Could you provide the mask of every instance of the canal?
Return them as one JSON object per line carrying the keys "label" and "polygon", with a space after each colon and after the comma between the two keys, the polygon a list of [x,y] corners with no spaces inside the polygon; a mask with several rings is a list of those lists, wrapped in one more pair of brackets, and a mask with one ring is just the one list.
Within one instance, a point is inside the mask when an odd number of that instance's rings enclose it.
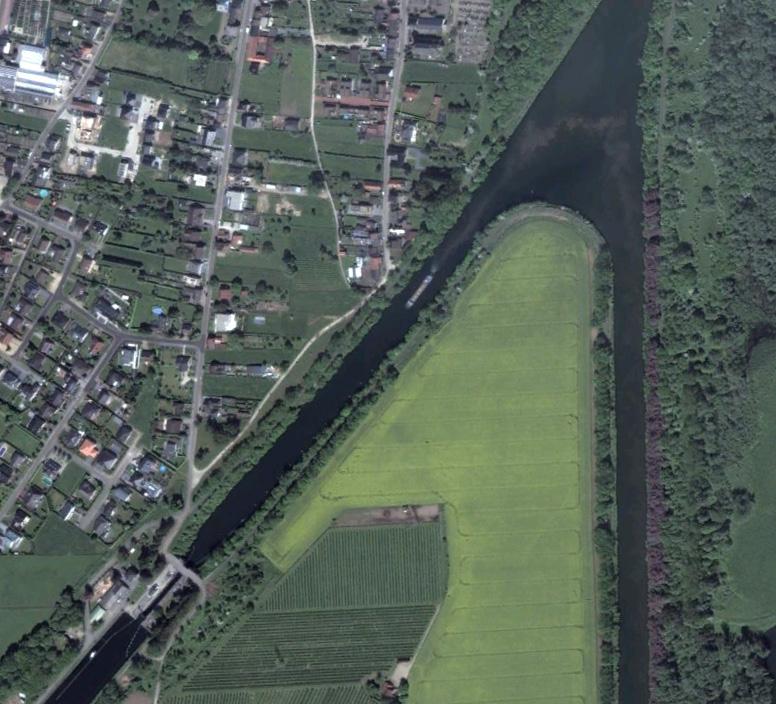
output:
{"label": "canal", "polygon": [[[432,256],[437,272],[416,306],[408,311],[404,305],[430,268],[430,261],[395,299],[368,334],[348,356],[330,382],[323,387],[255,468],[238,483],[200,530],[188,559],[196,566],[262,504],[284,469],[296,463],[320,431],[334,418],[416,320],[420,308],[434,296],[470,248],[474,235],[502,212],[526,201],[540,200],[574,209],[592,222],[610,245],[614,267],[614,317],[617,426],[617,489],[619,534],[620,700],[623,704],[648,704],[647,579],[645,553],[646,525],[642,336],[641,136],[636,121],[638,91],[641,79],[639,61],[647,30],[649,0],[604,0],[589,23],[508,142],[505,151],[458,221]],[[91,692],[100,681],[106,683],[118,668],[106,647],[104,666],[84,668],[81,677],[85,691]],[[78,690],[78,678],[68,686]]]}

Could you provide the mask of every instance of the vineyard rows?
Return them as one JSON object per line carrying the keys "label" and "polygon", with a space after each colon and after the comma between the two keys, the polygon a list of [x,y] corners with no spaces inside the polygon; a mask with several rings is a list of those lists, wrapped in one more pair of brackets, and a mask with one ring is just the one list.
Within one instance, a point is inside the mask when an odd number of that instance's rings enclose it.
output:
{"label": "vineyard rows", "polygon": [[225,691],[192,693],[175,696],[167,700],[166,704],[368,704],[368,698],[364,687],[357,683],[356,685],[349,685],[272,689],[236,692]]}
{"label": "vineyard rows", "polygon": [[259,608],[274,611],[385,606],[417,603],[439,603],[446,591],[447,569],[443,538],[444,526],[441,521],[424,524],[362,528],[331,528],[264,598]]}
{"label": "vineyard rows", "polygon": [[219,688],[244,688],[357,682],[372,671],[390,669],[396,659],[412,655],[434,612],[434,605],[423,606],[275,613],[254,615],[244,621],[241,627],[184,687],[185,691]]}

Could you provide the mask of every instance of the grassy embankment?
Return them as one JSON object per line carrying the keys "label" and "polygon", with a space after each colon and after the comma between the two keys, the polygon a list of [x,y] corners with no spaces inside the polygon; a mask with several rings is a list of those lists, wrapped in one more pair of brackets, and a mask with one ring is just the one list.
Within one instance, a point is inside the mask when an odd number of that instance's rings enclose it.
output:
{"label": "grassy embankment", "polygon": [[453,318],[406,367],[398,381],[373,408],[357,432],[338,449],[324,470],[263,543],[263,550],[283,570],[288,570],[340,511],[353,507],[441,501],[446,505],[450,556],[449,594],[415,665],[411,681],[412,702],[477,702],[512,696],[571,698],[596,701],[596,619],[593,594],[591,455],[591,350],[590,321],[592,231],[564,213],[553,217],[529,217],[518,222],[457,303]]}
{"label": "grassy embankment", "polygon": [[729,624],[766,630],[773,626],[776,615],[776,563],[773,559],[770,538],[776,515],[776,438],[772,431],[776,421],[776,341],[767,341],[757,346],[752,355],[749,368],[749,378],[751,426],[754,436],[739,464],[729,470],[731,483],[754,493],[754,502],[743,490],[738,494],[742,500],[738,504],[741,513],[733,523],[731,532],[732,547],[727,556],[728,580],[724,588],[715,594],[715,615]]}

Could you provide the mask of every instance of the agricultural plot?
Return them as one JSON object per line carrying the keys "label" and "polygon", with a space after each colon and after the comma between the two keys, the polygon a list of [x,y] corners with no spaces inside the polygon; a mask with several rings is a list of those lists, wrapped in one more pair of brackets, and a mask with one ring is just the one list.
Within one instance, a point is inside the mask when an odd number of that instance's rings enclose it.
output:
{"label": "agricultural plot", "polygon": [[773,523],[776,518],[776,481],[774,472],[776,452],[776,442],[772,430],[776,421],[776,343],[769,341],[757,346],[752,355],[749,370],[749,386],[753,401],[751,426],[755,435],[754,441],[750,443],[739,466],[730,470],[733,486],[742,486],[754,493],[754,501],[748,512],[734,520],[732,531],[732,545],[727,556],[728,581],[724,588],[716,591],[715,613],[720,620],[738,626],[767,629],[773,625],[776,597],[776,566],[773,561],[770,540]]}
{"label": "agricultural plot", "polygon": [[[305,704],[360,704],[366,700],[364,689],[357,685],[362,677],[376,670],[390,671],[397,658],[412,656],[445,592],[447,574],[443,523],[438,521],[409,525],[331,528],[310,550],[300,562],[265,593],[252,613],[242,619],[220,648],[214,651],[183,686],[183,693],[164,700],[165,704],[195,704],[208,701]],[[227,690],[237,690],[230,699],[206,699],[226,695]]]}
{"label": "agricultural plot", "polygon": [[374,670],[390,670],[397,658],[411,657],[435,610],[435,605],[417,605],[388,608],[344,609],[325,611],[301,611],[257,614],[248,618],[226,647],[212,657],[183,689],[254,688],[356,682]]}
{"label": "agricultural plot", "polygon": [[337,686],[325,686],[290,688],[270,688],[261,690],[213,692],[201,694],[190,694],[177,696],[170,699],[168,704],[370,704],[366,691],[361,685],[339,685]]}
{"label": "agricultural plot", "polygon": [[596,240],[591,228],[554,210],[551,217],[522,217],[457,303],[453,319],[425,346],[301,498],[263,542],[263,550],[281,570],[289,570],[338,513],[352,507],[444,502],[451,567],[449,592],[413,667],[409,690],[413,704],[474,704],[499,701],[549,701],[566,703],[596,702],[596,644],[591,507],[590,274],[588,245]]}

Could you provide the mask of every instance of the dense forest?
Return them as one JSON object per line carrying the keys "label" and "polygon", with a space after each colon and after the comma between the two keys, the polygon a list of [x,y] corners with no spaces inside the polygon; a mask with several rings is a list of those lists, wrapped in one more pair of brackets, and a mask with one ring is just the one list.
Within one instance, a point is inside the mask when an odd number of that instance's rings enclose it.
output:
{"label": "dense forest", "polygon": [[640,107],[643,127],[647,223],[645,341],[647,427],[649,603],[652,701],[658,704],[697,702],[771,702],[773,683],[764,663],[768,648],[763,634],[728,627],[714,611],[715,594],[726,584],[731,523],[751,499],[746,487],[734,485],[727,470],[738,463],[751,432],[747,414],[746,368],[751,349],[762,336],[772,334],[776,320],[776,250],[771,220],[776,210],[776,141],[774,137],[776,94],[772,73],[776,60],[776,5],[768,0],[704,1],[656,0],[644,63],[645,78]]}

